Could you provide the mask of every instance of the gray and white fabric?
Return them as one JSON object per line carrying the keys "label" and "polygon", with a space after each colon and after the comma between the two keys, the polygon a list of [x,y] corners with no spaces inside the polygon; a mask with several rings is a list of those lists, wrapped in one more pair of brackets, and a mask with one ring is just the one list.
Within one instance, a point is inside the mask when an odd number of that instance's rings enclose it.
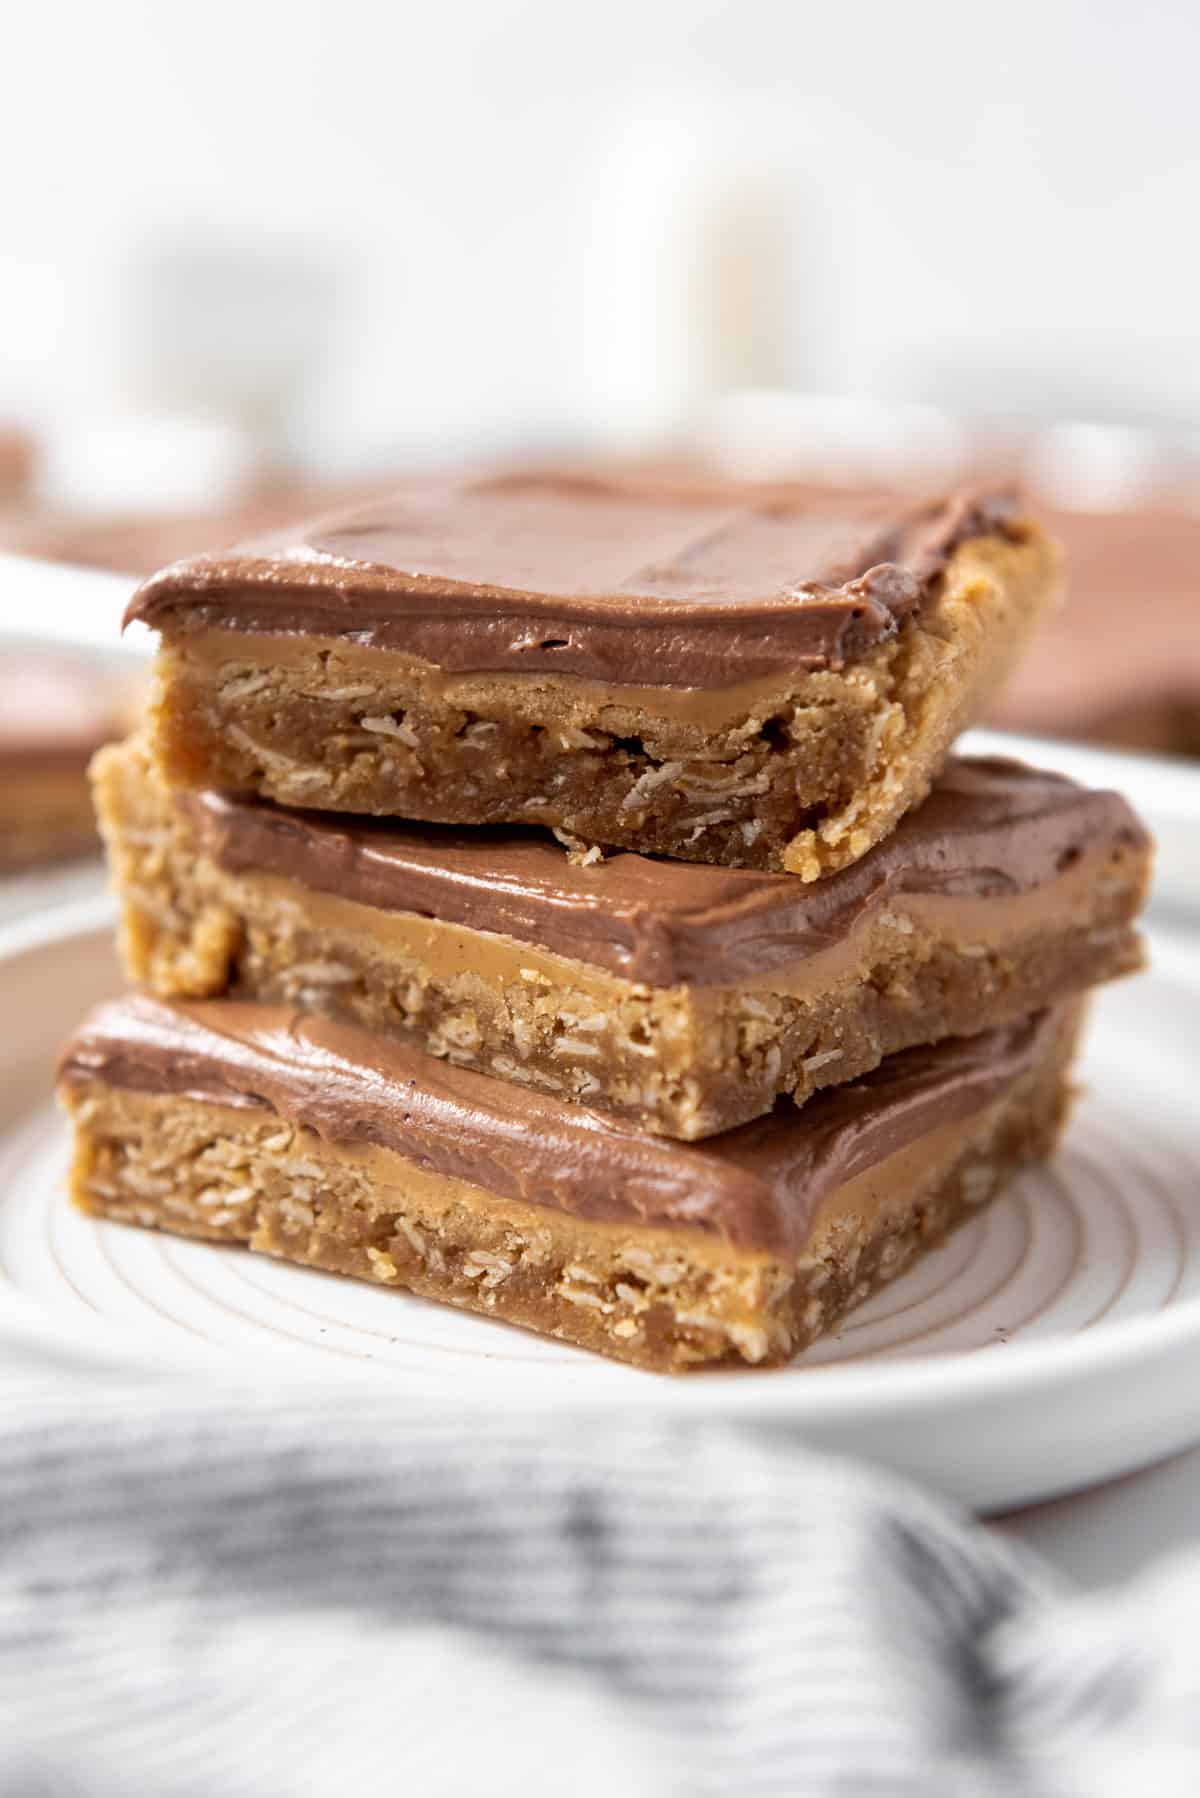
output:
{"label": "gray and white fabric", "polygon": [[1176,1563],[1105,1599],[1065,1594],[1036,1563],[914,1490],[878,1474],[734,1428],[552,1415],[445,1414],[401,1391],[131,1381],[112,1376],[66,1381],[27,1376],[0,1383],[0,1786],[4,1798],[304,1798],[464,1794],[630,1798],[787,1794],[807,1798],[1127,1798],[1200,1792],[1200,1564]]}

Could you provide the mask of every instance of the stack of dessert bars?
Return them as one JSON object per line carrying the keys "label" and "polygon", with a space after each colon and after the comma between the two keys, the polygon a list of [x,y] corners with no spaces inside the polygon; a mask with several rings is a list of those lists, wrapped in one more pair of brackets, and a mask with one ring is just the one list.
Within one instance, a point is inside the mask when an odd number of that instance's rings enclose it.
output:
{"label": "stack of dessert bars", "polygon": [[1136,966],[1150,842],[1124,801],[1009,761],[949,758],[958,731],[978,717],[1056,592],[1054,551],[1009,498],[984,494],[917,506],[518,477],[414,484],[387,503],[233,552],[176,563],[141,587],[130,611],[162,634],[147,732],[97,757],[95,795],[122,904],[123,954],[135,992],[92,1013],[64,1054],[60,1090],[77,1129],[72,1196],[88,1213],[232,1245],[419,1294],[659,1370],[785,1362],[992,1197],[1016,1167],[1049,1155],[1063,1119],[1083,995]]}

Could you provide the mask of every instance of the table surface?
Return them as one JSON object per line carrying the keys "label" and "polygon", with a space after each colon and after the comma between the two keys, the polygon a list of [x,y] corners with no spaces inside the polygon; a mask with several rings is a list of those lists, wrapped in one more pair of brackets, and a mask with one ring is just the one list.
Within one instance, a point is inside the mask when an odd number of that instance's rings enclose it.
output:
{"label": "table surface", "polygon": [[1092,1489],[991,1520],[989,1526],[1005,1538],[1026,1544],[1082,1588],[1093,1590],[1131,1579],[1152,1561],[1200,1544],[1200,1446],[1161,1464]]}

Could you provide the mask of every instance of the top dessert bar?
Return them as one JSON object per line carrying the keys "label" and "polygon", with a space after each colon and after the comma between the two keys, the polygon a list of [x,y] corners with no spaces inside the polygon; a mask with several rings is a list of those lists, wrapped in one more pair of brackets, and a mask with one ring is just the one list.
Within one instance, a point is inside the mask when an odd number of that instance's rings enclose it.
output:
{"label": "top dessert bar", "polygon": [[795,872],[812,880],[857,860],[926,794],[956,733],[980,714],[1056,589],[1056,559],[1046,539],[1000,494],[910,506],[870,499],[665,493],[590,480],[513,477],[412,486],[389,501],[229,552],[178,562],[142,585],[128,611],[163,634],[153,721],[156,757],[167,780],[310,808],[462,824],[538,823],[584,845],[613,845],[699,862]]}

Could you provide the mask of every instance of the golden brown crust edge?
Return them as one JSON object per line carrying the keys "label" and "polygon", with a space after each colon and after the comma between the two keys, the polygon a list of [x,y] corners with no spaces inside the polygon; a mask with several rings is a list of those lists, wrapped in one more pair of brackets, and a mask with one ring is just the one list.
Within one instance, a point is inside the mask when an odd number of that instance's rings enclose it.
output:
{"label": "golden brown crust edge", "polygon": [[914,617],[904,633],[893,670],[892,693],[881,713],[872,767],[857,796],[815,828],[801,831],[787,844],[782,866],[809,881],[833,873],[857,860],[926,797],[958,734],[982,717],[1022,652],[1042,616],[1060,596],[1060,562],[1056,547],[1039,529],[1031,526],[1023,542],[990,537],[967,542],[951,558],[937,602]]}

